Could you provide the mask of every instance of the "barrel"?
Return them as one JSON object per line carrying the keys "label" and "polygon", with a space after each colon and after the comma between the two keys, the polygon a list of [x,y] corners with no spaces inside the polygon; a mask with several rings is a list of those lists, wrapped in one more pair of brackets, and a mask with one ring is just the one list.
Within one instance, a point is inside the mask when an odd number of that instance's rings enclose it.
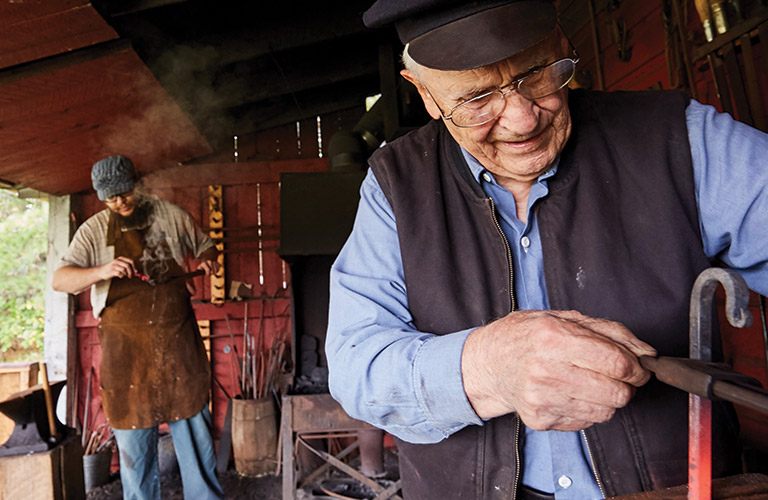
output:
{"label": "barrel", "polygon": [[253,477],[263,476],[276,471],[277,421],[274,402],[271,398],[245,400],[241,399],[233,399],[231,428],[232,436],[232,446],[236,470],[241,475]]}

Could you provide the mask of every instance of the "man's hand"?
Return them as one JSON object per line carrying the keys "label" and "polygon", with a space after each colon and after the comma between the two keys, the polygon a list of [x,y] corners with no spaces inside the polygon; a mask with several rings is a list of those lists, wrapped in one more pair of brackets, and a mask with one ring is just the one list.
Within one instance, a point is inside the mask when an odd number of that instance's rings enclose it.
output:
{"label": "man's hand", "polygon": [[480,418],[490,418],[516,411],[526,425],[534,430],[579,430],[610,419],[617,408],[625,406],[634,394],[635,389],[648,381],[651,375],[639,365],[639,355],[655,355],[655,349],[638,339],[624,326],[615,322],[587,317],[575,311],[519,311],[478,329],[468,336],[462,356],[462,372],[466,394]]}
{"label": "man's hand", "polygon": [[131,278],[137,271],[135,267],[133,259],[121,256],[116,258],[112,261],[98,268],[98,273],[101,280],[105,280],[113,278]]}
{"label": "man's hand", "polygon": [[204,270],[207,276],[217,273],[220,266],[217,260],[202,260],[198,265],[196,269],[199,270]]}
{"label": "man's hand", "polygon": [[133,260],[125,257],[118,257],[105,265],[88,268],[81,268],[73,266],[63,266],[55,271],[52,280],[52,288],[57,291],[65,292],[75,294],[80,293],[97,282],[114,278],[130,278],[136,273],[136,269]]}

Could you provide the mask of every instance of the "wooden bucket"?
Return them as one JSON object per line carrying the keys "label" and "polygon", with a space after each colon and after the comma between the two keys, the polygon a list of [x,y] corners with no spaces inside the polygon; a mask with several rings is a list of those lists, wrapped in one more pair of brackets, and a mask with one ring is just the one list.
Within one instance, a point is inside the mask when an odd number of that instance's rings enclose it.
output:
{"label": "wooden bucket", "polygon": [[236,399],[232,400],[232,420],[231,424],[233,453],[236,471],[244,476],[257,477],[276,473],[277,420],[274,403],[271,397],[262,399],[250,400]]}

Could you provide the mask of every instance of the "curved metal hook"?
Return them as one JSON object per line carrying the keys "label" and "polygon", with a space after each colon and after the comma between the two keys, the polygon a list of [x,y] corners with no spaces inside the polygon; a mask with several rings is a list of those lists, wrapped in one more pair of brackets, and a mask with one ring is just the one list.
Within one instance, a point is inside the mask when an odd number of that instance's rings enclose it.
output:
{"label": "curved metal hook", "polygon": [[708,268],[701,272],[694,283],[691,295],[689,316],[690,324],[690,358],[710,361],[712,357],[712,306],[715,292],[718,285],[723,285],[726,295],[726,301],[725,310],[728,321],[735,327],[743,328],[752,325],[752,315],[748,309],[749,291],[745,281],[739,274],[732,270],[717,268]]}

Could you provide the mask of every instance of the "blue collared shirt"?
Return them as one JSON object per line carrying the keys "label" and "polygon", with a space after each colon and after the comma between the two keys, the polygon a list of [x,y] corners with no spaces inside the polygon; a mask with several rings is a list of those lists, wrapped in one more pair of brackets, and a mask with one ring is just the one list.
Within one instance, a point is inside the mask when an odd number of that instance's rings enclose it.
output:
{"label": "blue collared shirt", "polygon": [[[331,393],[352,417],[369,422],[406,441],[417,443],[435,443],[466,426],[483,424],[472,408],[463,389],[460,363],[463,344],[472,329],[439,336],[415,330],[410,314],[393,211],[370,171],[361,188],[361,199],[352,233],[332,268],[328,334],[326,348],[330,372],[329,381]],[[740,272],[754,291],[768,293],[768,136],[693,100],[686,112],[704,251],[709,257],[716,257]],[[537,180],[529,193],[527,225],[517,218],[514,196],[497,184],[492,174],[464,150],[469,167],[487,195],[494,199],[502,227],[512,247],[515,267],[515,289],[520,309],[548,309],[541,245],[533,204],[548,193],[547,181],[556,171],[557,163]],[[587,450],[579,432],[539,432],[526,429],[523,442],[523,483],[540,490],[554,493],[558,500],[603,498],[590,468]]]}

